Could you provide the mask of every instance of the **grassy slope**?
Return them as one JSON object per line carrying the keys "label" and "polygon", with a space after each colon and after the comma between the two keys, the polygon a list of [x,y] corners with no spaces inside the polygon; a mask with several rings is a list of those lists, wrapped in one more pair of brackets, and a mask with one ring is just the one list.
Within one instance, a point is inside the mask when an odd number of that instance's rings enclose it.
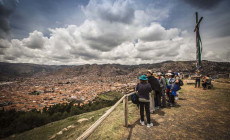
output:
{"label": "grassy slope", "polygon": [[[99,110],[70,117],[63,120],[57,121],[31,130],[17,135],[14,135],[8,138],[8,139],[25,140],[45,140],[50,138],[55,134],[62,130],[62,129],[67,127],[71,125],[75,125],[76,127],[65,132],[62,134],[65,135],[67,132],[68,134],[68,138],[71,138],[72,136],[72,132],[74,132],[74,135],[80,135],[86,129],[103,114],[105,113],[105,111],[109,108],[104,108]],[[91,118],[89,117],[94,117],[88,121],[80,123],[79,123],[76,121],[82,118]],[[59,136],[56,138],[60,139],[59,138],[63,137],[63,136]]]}
{"label": "grassy slope", "polygon": [[[33,129],[20,134],[13,135],[10,137],[5,139],[27,140],[40,140],[49,139],[54,135],[60,131],[64,128],[66,128],[71,125],[73,125],[76,127],[66,131],[61,135],[56,136],[56,139],[67,139],[65,138],[72,139],[76,139],[77,135],[78,136],[98,119],[110,108],[108,107],[107,107],[99,110],[86,113],[70,117],[59,121],[53,122],[43,126],[36,128]],[[100,94],[98,99],[107,100],[107,101],[111,101],[117,98],[119,98],[118,99],[122,97],[122,95],[121,93],[113,92],[108,92],[106,93]],[[80,123],[76,122],[81,118],[86,118],[90,120]]]}
{"label": "grassy slope", "polygon": [[[154,114],[151,114],[151,118],[154,125],[151,129],[144,126],[139,125],[139,111],[135,105],[130,102],[129,105],[129,127],[127,128],[123,127],[123,107],[121,103],[117,109],[113,112],[109,116],[89,138],[90,139],[139,139],[210,139],[229,139],[230,137],[229,129],[230,123],[230,101],[229,103],[230,95],[230,84],[220,83],[214,83],[214,89],[210,90],[195,89],[193,85],[184,85],[180,95],[180,100],[177,101],[178,105],[175,107],[162,109]],[[74,124],[76,127],[65,132],[55,139],[69,140],[75,139],[105,112],[109,108],[103,108],[103,109],[96,111],[83,114],[52,123],[46,125],[23,133],[15,136],[14,139],[34,139],[32,140],[49,139],[53,135],[68,126]],[[77,120],[81,118],[89,118],[95,116],[88,121],[81,123],[77,123]]]}
{"label": "grassy slope", "polygon": [[151,114],[151,119],[154,125],[152,128],[148,128],[139,124],[139,110],[136,109],[136,107],[129,103],[129,128],[122,127],[123,118],[123,112],[122,108],[117,109],[114,113],[110,115],[95,132],[94,134],[89,137],[89,139],[115,139],[113,140],[120,139],[230,139],[230,128],[229,130],[230,122],[230,101],[230,84],[220,83],[214,83],[214,89],[208,90],[202,90],[202,88],[194,88],[194,85],[184,85],[181,91],[180,98],[177,102],[178,106],[170,108],[166,108],[156,112],[155,114]]}

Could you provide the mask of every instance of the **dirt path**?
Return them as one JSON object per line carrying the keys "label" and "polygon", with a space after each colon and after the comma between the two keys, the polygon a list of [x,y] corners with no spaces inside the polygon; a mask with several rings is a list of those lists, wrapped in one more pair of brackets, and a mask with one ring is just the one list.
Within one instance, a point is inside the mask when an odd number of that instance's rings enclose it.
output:
{"label": "dirt path", "polygon": [[[190,140],[199,139],[230,139],[230,84],[218,83],[214,83],[214,89],[210,90],[202,90],[202,88],[195,88],[191,85],[185,85],[181,91],[181,93],[177,102],[178,105],[176,107],[166,108],[162,109],[151,115],[151,118],[154,125],[153,127],[149,128],[145,126],[141,126],[139,122],[139,116],[136,116],[129,124],[131,125],[126,129],[127,133],[125,132],[122,134],[121,139],[129,139],[133,140],[146,139],[168,139],[172,140],[177,139],[192,139]],[[137,109],[137,111],[131,113],[139,113]]]}

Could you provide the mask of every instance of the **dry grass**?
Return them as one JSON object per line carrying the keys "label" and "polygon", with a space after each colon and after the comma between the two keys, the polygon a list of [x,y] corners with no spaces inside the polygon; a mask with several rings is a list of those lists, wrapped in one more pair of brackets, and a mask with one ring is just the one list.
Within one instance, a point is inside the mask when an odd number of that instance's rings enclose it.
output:
{"label": "dry grass", "polygon": [[106,119],[102,124],[89,139],[132,139],[136,140],[143,139],[219,139],[230,139],[230,100],[230,84],[220,83],[214,83],[214,89],[208,90],[202,90],[202,88],[194,88],[194,85],[184,85],[181,91],[182,92],[179,97],[179,100],[177,100],[177,106],[169,108],[162,109],[154,114],[151,115],[152,122],[154,123],[154,127],[148,128],[139,124],[139,111],[135,106],[130,103],[129,106],[129,125],[128,129],[122,126],[123,122],[123,111],[121,106]]}

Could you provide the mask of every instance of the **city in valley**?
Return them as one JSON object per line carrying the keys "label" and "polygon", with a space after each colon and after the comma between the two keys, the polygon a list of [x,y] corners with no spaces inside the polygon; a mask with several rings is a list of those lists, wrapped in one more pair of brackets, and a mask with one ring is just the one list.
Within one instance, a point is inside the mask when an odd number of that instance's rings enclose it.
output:
{"label": "city in valley", "polygon": [[77,101],[81,104],[76,103],[73,105],[81,105],[86,104],[96,98],[99,94],[111,91],[116,91],[126,93],[124,92],[129,92],[133,90],[136,83],[136,78],[131,76],[127,76],[101,77],[97,77],[89,75],[85,76],[80,76],[69,78],[51,75],[52,76],[44,76],[38,75],[28,78],[26,78],[20,81],[9,82],[5,82],[1,83],[0,88],[0,101],[1,105],[0,110],[9,110],[14,109],[17,111],[29,111],[33,109],[41,110],[45,107],[48,107],[57,104],[69,103],[72,101]]}
{"label": "city in valley", "polygon": [[[81,105],[86,104],[94,100],[99,94],[111,91],[115,91],[126,94],[133,91],[136,84],[139,82],[138,78],[141,74],[145,74],[149,68],[150,69],[156,72],[161,72],[165,73],[169,70],[176,72],[183,72],[184,77],[194,73],[195,65],[191,65],[192,61],[177,62],[169,61],[170,62],[165,62],[153,64],[139,65],[118,65],[114,64],[100,65],[95,64],[91,65],[69,66],[55,66],[27,64],[0,63],[1,68],[0,75],[0,109],[5,111],[13,109],[17,111],[29,111],[33,109],[41,110],[45,107],[48,107],[57,104],[69,103],[73,101],[75,105]],[[201,70],[201,74],[209,74],[213,77],[228,76],[228,74],[230,63],[224,62],[219,62],[203,61],[203,67]]]}

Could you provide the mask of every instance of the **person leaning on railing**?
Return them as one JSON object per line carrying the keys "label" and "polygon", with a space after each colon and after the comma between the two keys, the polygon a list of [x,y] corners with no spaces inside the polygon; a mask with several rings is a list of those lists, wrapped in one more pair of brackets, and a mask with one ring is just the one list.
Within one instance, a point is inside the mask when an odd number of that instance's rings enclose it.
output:
{"label": "person leaning on railing", "polygon": [[140,121],[141,125],[145,125],[144,120],[144,108],[145,108],[147,120],[147,127],[150,127],[154,125],[150,122],[150,111],[149,106],[150,104],[149,99],[149,95],[152,90],[151,86],[148,82],[148,78],[144,75],[141,75],[141,77],[139,77],[140,81],[140,83],[138,83],[136,87],[136,91],[138,92],[140,108],[140,114],[141,118]]}

